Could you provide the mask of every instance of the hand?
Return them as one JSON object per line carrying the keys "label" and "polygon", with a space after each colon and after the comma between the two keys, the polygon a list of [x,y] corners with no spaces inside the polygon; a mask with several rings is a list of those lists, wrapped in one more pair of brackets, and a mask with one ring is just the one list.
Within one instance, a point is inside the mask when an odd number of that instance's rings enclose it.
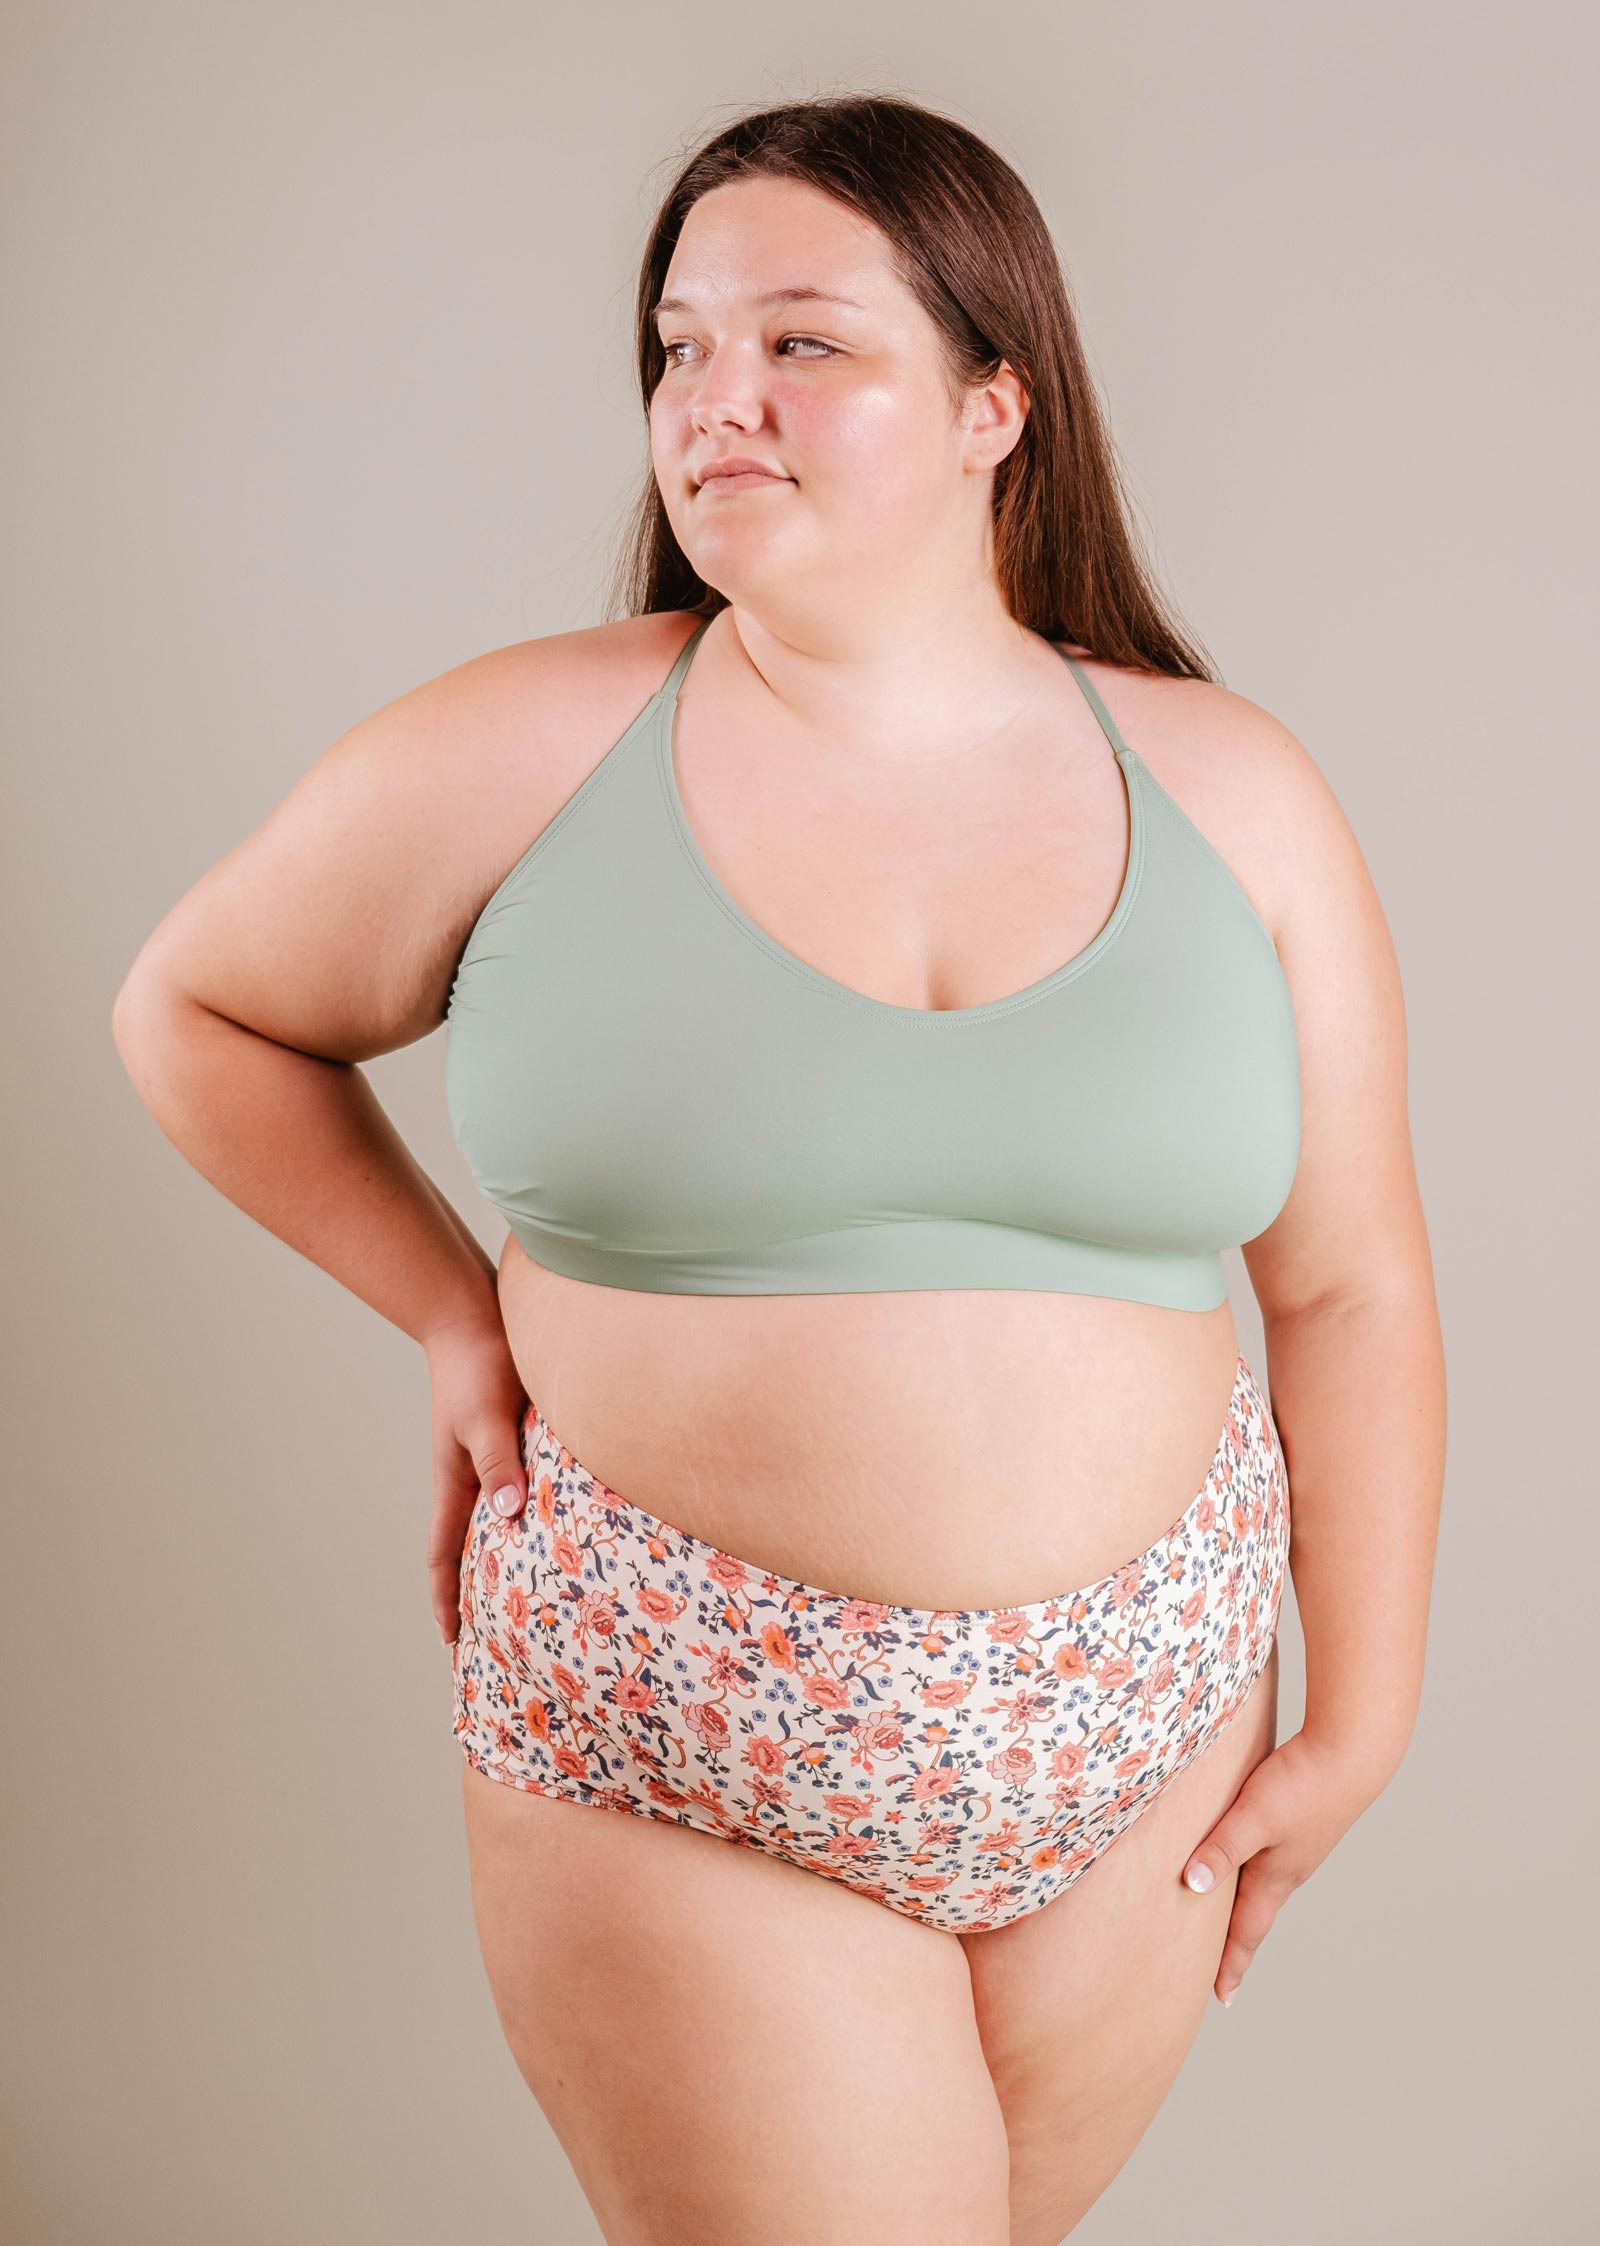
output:
{"label": "hand", "polygon": [[1375,1765],[1370,1756],[1301,1732],[1287,1739],[1250,1771],[1226,1812],[1185,1862],[1184,1882],[1202,1891],[1220,1882],[1237,1867],[1238,1875],[1229,1928],[1213,1989],[1224,2006],[1228,2004],[1287,1897],[1306,1880],[1384,1787],[1393,1769]]}
{"label": "hand", "polygon": [[486,1318],[459,1321],[430,1335],[425,1345],[431,1384],[434,1502],[426,1544],[432,1606],[445,1644],[454,1644],[459,1628],[460,1571],[468,1521],[481,1492],[509,1519],[522,1510],[528,1493],[520,1447],[520,1421],[528,1400],[497,1314]]}

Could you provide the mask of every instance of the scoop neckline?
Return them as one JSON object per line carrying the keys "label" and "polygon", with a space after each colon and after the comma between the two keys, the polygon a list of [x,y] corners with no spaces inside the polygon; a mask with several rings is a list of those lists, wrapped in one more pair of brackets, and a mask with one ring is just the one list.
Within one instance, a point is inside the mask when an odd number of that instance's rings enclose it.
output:
{"label": "scoop neckline", "polygon": [[[1145,833],[1144,805],[1136,774],[1137,752],[1113,739],[1101,725],[1123,784],[1128,810],[1128,847],[1122,883],[1107,919],[1084,947],[1061,965],[1016,991],[969,1006],[938,1008],[910,1006],[882,999],[844,984],[787,948],[744,910],[713,870],[694,833],[679,790],[673,754],[677,689],[688,666],[674,666],[678,677],[657,691],[657,768],[671,820],[689,863],[707,894],[733,927],[777,964],[824,994],[885,1019],[910,1024],[941,1024],[954,1027],[993,1020],[1038,1003],[1094,966],[1120,933],[1132,910],[1143,868]],[[1084,689],[1075,664],[1055,642],[1048,641]],[[686,655],[713,619],[708,619],[679,652]]]}

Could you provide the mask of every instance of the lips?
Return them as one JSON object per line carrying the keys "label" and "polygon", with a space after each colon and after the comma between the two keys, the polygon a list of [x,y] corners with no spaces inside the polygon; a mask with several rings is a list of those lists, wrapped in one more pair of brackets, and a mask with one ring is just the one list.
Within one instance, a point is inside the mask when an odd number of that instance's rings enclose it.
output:
{"label": "lips", "polygon": [[742,456],[729,456],[724,459],[710,463],[700,475],[699,482],[702,487],[712,482],[747,483],[759,480],[780,482],[790,480],[779,472],[768,468],[764,463]]}

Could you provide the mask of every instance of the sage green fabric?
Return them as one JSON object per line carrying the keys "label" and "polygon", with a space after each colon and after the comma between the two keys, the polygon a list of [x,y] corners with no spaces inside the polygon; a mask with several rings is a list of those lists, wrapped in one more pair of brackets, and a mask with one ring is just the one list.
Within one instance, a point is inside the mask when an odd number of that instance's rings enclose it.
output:
{"label": "sage green fabric", "polygon": [[1290,994],[1271,936],[1222,857],[1126,745],[1083,670],[1059,648],[1110,743],[1127,787],[1131,839],[1123,887],[1108,922],[1075,958],[1025,989],[985,1004],[936,1012],[856,993],[787,951],[745,914],[711,872],[685,818],[670,755],[676,694],[709,619],[687,640],[662,687],[496,887],[466,941],[448,1000],[446,1091],[452,1126],[478,1184],[535,1262],[578,1280],[648,1292],[723,1295],[997,1288],[1110,1296],[1201,1312],[1226,1300],[1220,1251],[1262,1232],[1286,1201],[1300,1153],[1299,1056]]}

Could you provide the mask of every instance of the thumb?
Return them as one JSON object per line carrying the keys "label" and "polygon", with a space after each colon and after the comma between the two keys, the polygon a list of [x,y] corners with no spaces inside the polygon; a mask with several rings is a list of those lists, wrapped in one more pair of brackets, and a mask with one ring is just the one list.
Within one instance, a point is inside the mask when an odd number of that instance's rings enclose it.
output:
{"label": "thumb", "polygon": [[1184,1882],[1193,1892],[1208,1893],[1232,1878],[1263,1843],[1263,1837],[1256,1829],[1257,1820],[1242,1793],[1189,1856],[1183,1874]]}
{"label": "thumb", "polygon": [[506,1518],[513,1518],[524,1509],[527,1497],[527,1473],[522,1458],[518,1431],[513,1427],[508,1438],[503,1431],[499,1438],[474,1447],[473,1462],[482,1489],[496,1513]]}

